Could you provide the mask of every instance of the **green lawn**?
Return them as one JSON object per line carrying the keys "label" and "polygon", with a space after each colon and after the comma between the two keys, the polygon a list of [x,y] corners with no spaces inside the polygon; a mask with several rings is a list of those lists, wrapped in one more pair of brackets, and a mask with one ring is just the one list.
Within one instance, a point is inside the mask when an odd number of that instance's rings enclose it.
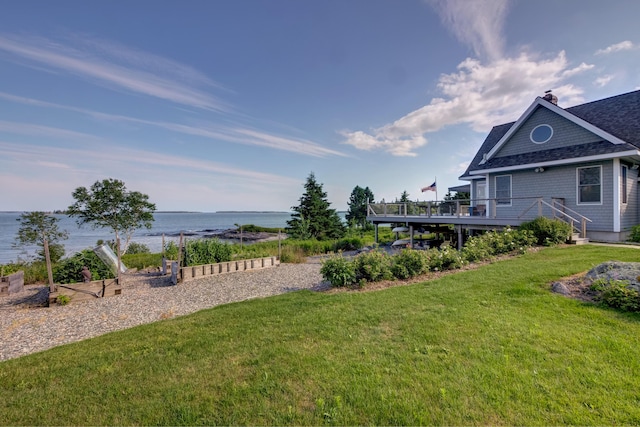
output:
{"label": "green lawn", "polygon": [[605,260],[640,261],[638,249],[579,246],[548,249],[419,284],[392,288],[383,291],[326,294],[304,291],[265,299],[226,305],[187,316],[114,333],[25,357],[0,363],[0,423],[10,425],[322,425],[489,425],[591,425],[640,424],[640,316],[615,312],[553,294],[548,290],[550,281],[585,270]]}

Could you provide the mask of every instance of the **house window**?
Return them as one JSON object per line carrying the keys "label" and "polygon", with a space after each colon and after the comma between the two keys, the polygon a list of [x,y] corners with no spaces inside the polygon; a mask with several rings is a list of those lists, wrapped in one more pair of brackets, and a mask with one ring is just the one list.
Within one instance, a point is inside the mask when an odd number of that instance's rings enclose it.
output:
{"label": "house window", "polygon": [[511,175],[505,175],[501,176],[495,176],[495,188],[496,204],[499,206],[511,206]]}
{"label": "house window", "polygon": [[623,204],[627,204],[627,180],[628,168],[626,165],[622,165],[621,170],[622,185],[621,192],[622,190],[622,195],[621,199]]}
{"label": "house window", "polygon": [[542,144],[550,140],[553,135],[553,129],[550,125],[546,124],[542,124],[537,126],[531,131],[530,136],[530,140],[536,144]]}
{"label": "house window", "polygon": [[601,166],[595,166],[591,167],[583,167],[577,169],[578,204],[600,204],[602,200],[602,171]]}

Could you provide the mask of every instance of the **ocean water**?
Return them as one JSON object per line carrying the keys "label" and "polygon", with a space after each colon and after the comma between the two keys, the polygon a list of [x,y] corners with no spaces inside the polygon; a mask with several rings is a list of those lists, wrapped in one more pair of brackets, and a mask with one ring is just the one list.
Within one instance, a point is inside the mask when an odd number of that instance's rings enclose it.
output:
{"label": "ocean water", "polygon": [[[154,214],[154,220],[152,229],[137,229],[132,238],[132,241],[147,245],[152,252],[160,252],[162,247],[162,235],[165,234],[165,242],[172,241],[178,242],[181,231],[192,238],[214,235],[228,229],[236,228],[235,224],[242,225],[251,224],[264,227],[285,228],[287,221],[292,217],[290,212],[227,212],[205,213],[176,213],[162,212]],[[69,239],[60,242],[65,246],[66,257],[80,250],[95,247],[98,240],[114,240],[113,232],[109,229],[95,229],[88,225],[78,227],[74,219],[65,215],[52,215],[58,219],[58,229],[68,231]],[[0,265],[21,259],[28,259],[36,253],[37,247],[17,248],[13,247],[20,224],[18,220],[21,213],[5,212],[0,212]]]}

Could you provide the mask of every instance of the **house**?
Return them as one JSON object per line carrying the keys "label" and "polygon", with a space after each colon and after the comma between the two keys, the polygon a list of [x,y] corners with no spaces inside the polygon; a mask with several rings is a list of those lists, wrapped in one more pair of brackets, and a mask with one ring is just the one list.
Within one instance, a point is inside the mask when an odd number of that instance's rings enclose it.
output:
{"label": "house", "polygon": [[522,218],[524,211],[531,215],[544,204],[545,209],[559,216],[582,222],[587,238],[602,241],[625,241],[631,228],[640,222],[638,175],[640,160],[640,90],[567,108],[559,107],[556,96],[550,93],[535,99],[517,121],[494,126],[460,180],[470,181],[472,214],[495,218]]}

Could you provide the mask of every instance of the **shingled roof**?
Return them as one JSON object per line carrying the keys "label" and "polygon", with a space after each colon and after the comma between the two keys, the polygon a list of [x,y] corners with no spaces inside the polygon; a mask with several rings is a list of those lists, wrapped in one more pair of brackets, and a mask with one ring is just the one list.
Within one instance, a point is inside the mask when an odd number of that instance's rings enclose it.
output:
{"label": "shingled roof", "polygon": [[492,150],[517,122],[506,123],[494,127],[488,135],[469,166],[460,179],[471,179],[471,172],[491,169],[561,160],[581,158],[640,149],[640,90],[583,104],[565,109],[564,111],[582,120],[625,142],[621,144],[613,144],[604,140],[580,145],[533,152],[522,155],[492,158],[483,162],[483,157]]}

